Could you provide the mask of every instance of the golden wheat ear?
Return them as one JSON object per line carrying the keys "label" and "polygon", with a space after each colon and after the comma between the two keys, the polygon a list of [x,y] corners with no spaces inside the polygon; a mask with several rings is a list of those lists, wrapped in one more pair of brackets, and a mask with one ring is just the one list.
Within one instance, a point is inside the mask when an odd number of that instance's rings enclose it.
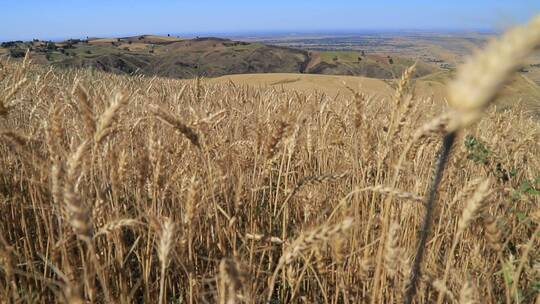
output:
{"label": "golden wheat ear", "polygon": [[514,28],[503,35],[500,39],[491,41],[484,50],[478,52],[468,59],[466,63],[459,68],[455,80],[448,84],[449,103],[454,111],[452,120],[448,128],[450,132],[467,126],[478,120],[483,112],[496,97],[498,93],[516,70],[523,64],[525,59],[540,45],[540,15],[524,26]]}
{"label": "golden wheat ear", "polygon": [[160,288],[159,299],[158,303],[165,303],[165,281],[166,271],[170,261],[170,256],[174,242],[174,237],[176,229],[175,223],[168,217],[163,223],[162,228],[158,250],[158,258],[160,262],[161,268]]}
{"label": "golden wheat ear", "polygon": [[114,131],[113,122],[117,114],[121,107],[125,106],[129,102],[129,97],[126,93],[118,91],[112,95],[112,101],[110,105],[101,115],[95,125],[94,142],[97,146],[109,135]]}
{"label": "golden wheat ear", "polygon": [[182,121],[178,118],[170,114],[165,110],[157,106],[149,106],[150,112],[160,120],[166,124],[174,128],[188,139],[192,144],[198,148],[201,148],[200,139],[199,135],[195,129],[189,126]]}

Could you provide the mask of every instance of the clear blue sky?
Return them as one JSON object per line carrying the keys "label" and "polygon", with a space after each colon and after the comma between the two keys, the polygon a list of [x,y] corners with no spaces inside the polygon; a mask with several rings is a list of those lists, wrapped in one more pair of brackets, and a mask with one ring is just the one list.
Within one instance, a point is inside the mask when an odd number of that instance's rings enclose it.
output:
{"label": "clear blue sky", "polygon": [[196,34],[274,31],[309,32],[341,30],[405,30],[409,29],[430,30],[452,29],[465,30],[499,30],[511,24],[523,22],[535,14],[540,13],[540,0],[409,0],[372,0],[368,1],[352,0],[273,0],[269,1],[257,0],[157,0],[150,1],[134,0],[64,0],[0,0],[0,41],[37,38],[44,39],[95,36],[113,36],[149,33],[192,33]]}

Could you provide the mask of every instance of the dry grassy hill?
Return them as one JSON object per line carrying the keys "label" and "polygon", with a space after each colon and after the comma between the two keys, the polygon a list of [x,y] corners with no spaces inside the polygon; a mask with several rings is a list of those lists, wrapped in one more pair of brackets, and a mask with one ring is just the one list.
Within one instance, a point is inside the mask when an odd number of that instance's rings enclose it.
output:
{"label": "dry grassy hill", "polygon": [[192,78],[199,75],[211,77],[231,74],[285,72],[283,73],[299,73],[304,72],[306,63],[309,59],[307,52],[289,48],[269,46],[255,43],[248,43],[215,38],[200,38],[198,39],[188,40],[171,44],[156,50],[156,56],[150,65],[143,70],[145,74],[177,78]]}
{"label": "dry grassy hill", "polygon": [[[140,74],[148,76],[158,76],[176,78],[192,78],[198,75],[213,77],[234,74],[259,73],[300,73],[334,75],[353,75],[384,79],[392,79],[402,74],[415,61],[398,56],[386,56],[374,54],[365,55],[359,52],[309,52],[299,49],[214,38],[183,39],[172,37],[144,35],[140,36],[115,38],[91,38],[87,40],[70,40],[58,43],[38,41],[28,42],[8,42],[3,44],[3,52],[22,59],[27,49],[31,50],[30,55],[34,62],[63,67],[86,67],[121,74]],[[437,66],[420,62],[414,76],[418,78],[440,70]]]}

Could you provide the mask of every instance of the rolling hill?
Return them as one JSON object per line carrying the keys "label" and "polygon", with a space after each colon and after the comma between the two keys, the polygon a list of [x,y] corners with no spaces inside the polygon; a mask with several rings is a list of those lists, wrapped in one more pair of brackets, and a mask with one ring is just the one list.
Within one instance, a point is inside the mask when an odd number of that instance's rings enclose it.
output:
{"label": "rolling hill", "polygon": [[[274,73],[294,73],[359,76],[383,79],[389,79],[397,77],[408,67],[413,64],[413,60],[396,56],[377,54],[366,55],[360,52],[308,51],[289,47],[269,45],[208,37],[210,38],[183,39],[175,37],[144,35],[140,36],[117,38],[90,38],[86,40],[70,40],[57,43],[41,41],[24,42],[19,41],[2,44],[2,51],[15,57],[23,57],[26,49],[30,49],[32,61],[60,67],[90,68],[122,74],[137,74],[177,78],[192,78],[198,75],[212,77],[235,74]],[[415,77],[424,76],[440,70],[437,66],[421,62],[418,67]]]}

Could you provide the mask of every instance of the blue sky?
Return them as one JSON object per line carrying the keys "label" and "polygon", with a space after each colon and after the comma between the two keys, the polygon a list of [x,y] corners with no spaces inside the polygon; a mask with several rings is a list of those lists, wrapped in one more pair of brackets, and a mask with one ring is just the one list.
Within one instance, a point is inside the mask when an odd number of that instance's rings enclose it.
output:
{"label": "blue sky", "polygon": [[34,38],[47,39],[94,36],[114,36],[149,33],[163,34],[170,33],[174,34],[191,33],[195,34],[222,33],[249,33],[274,31],[289,32],[349,31],[360,30],[499,30],[516,23],[524,22],[533,15],[540,13],[540,0],[412,0],[408,1],[390,0],[372,0],[368,1],[338,0],[329,1],[315,0],[274,0],[270,1],[256,0],[189,0],[156,0],[152,1],[130,0],[72,0],[68,1],[50,0],[0,0],[0,41],[19,39],[25,40]]}

